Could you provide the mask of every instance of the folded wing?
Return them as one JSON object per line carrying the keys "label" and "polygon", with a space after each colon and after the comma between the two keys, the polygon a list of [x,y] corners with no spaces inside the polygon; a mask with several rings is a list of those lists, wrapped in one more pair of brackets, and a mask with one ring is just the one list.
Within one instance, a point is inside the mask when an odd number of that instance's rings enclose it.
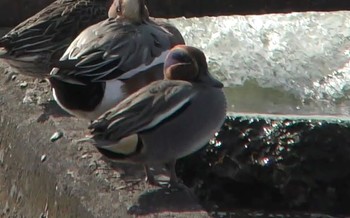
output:
{"label": "folded wing", "polygon": [[100,140],[108,139],[117,141],[127,136],[149,130],[156,127],[166,120],[176,115],[177,112],[183,109],[191,103],[191,99],[196,93],[193,89],[190,83],[183,81],[157,81],[138,91],[107,112],[101,117],[92,123],[89,128],[92,129],[92,134],[95,139]]}
{"label": "folded wing", "polygon": [[[165,58],[164,51],[170,49],[170,42],[168,36],[170,33],[154,24],[149,24],[135,25],[127,21],[123,21],[115,19],[108,19],[92,26],[82,32],[73,42],[66,51],[51,74],[61,75],[63,79],[65,77],[73,78],[82,82],[100,82],[123,76],[122,80],[132,76],[129,72],[138,67],[143,67],[146,69],[154,64],[155,59],[160,57]],[[139,68],[138,72],[143,70]]]}
{"label": "folded wing", "polygon": [[[22,55],[28,55],[40,52],[54,53],[54,54],[61,55],[67,47],[70,42],[78,35],[80,31],[88,26],[101,20],[107,16],[107,10],[102,4],[98,4],[94,1],[84,1],[63,0],[59,1],[56,1],[32,17],[24,21],[0,39],[0,46],[7,50],[6,56],[20,57]],[[60,57],[54,57],[58,59]]]}

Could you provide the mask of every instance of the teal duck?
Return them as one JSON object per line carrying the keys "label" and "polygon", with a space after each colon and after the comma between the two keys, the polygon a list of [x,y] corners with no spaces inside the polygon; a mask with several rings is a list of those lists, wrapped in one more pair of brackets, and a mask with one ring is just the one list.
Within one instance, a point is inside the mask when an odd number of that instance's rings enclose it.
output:
{"label": "teal duck", "polygon": [[[222,89],[224,85],[212,77],[208,70],[206,59],[204,53],[196,48],[179,44],[173,48],[167,56],[164,66],[164,80],[155,81],[129,96],[117,105],[105,113],[90,125],[91,135],[89,139],[103,155],[113,160],[124,162],[138,163],[146,165],[153,163],[164,163],[171,166],[170,184],[177,184],[175,169],[175,161],[200,149],[210,140],[223,124],[226,114],[226,100]],[[145,167],[147,178],[151,178],[151,182],[155,181]]]}

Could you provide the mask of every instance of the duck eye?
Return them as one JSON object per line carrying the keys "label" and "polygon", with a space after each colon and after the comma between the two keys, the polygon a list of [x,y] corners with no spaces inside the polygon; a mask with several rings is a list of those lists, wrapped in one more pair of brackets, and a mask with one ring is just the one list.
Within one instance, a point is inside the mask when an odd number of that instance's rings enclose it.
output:
{"label": "duck eye", "polygon": [[182,51],[178,51],[180,52],[175,52],[172,54],[172,58],[180,62],[187,63],[191,63],[192,61],[192,60],[187,53],[186,53]]}

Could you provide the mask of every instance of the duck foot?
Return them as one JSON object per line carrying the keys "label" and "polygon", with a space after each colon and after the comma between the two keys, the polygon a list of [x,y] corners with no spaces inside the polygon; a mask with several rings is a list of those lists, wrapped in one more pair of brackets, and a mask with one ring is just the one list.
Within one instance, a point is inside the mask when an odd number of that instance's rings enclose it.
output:
{"label": "duck foot", "polygon": [[172,191],[175,191],[183,189],[186,186],[177,178],[175,169],[176,161],[176,160],[172,161],[171,161],[165,164],[166,168],[170,171],[170,180],[167,182],[163,181],[159,181],[155,179],[154,175],[151,173],[150,169],[146,163],[144,166],[144,168],[146,176],[145,181],[147,181],[150,185],[159,186],[157,187],[167,188]]}
{"label": "duck foot", "polygon": [[154,176],[151,172],[149,166],[146,164],[144,164],[144,168],[145,172],[146,175],[145,180],[148,184],[156,186],[161,186],[159,187],[163,186],[156,180]]}
{"label": "duck foot", "polygon": [[168,187],[171,191],[175,191],[183,189],[185,187],[186,187],[178,178],[176,174],[175,165],[176,167],[176,160],[174,160],[170,162],[165,164],[168,169],[169,169],[170,173],[170,180],[168,184],[168,185],[167,189]]}

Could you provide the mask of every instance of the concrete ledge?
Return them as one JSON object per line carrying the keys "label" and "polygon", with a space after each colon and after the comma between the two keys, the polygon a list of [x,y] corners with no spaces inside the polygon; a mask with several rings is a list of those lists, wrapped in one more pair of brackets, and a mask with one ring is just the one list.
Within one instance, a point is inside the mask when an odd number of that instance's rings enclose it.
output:
{"label": "concrete ledge", "polygon": [[[143,178],[142,166],[135,166],[111,164],[101,159],[101,155],[90,145],[86,144],[77,145],[71,140],[81,138],[86,130],[87,122],[68,116],[57,108],[49,99],[51,95],[47,82],[34,81],[30,78],[20,76],[12,77],[1,69],[0,74],[0,174],[0,211],[4,217],[103,217],[129,217],[130,213],[166,217],[204,217],[208,216],[190,193],[186,191],[171,194],[167,194],[165,189],[157,189],[149,186],[144,182],[128,182],[128,180]],[[58,130],[63,132],[64,137],[55,142],[50,141],[51,135]]]}

